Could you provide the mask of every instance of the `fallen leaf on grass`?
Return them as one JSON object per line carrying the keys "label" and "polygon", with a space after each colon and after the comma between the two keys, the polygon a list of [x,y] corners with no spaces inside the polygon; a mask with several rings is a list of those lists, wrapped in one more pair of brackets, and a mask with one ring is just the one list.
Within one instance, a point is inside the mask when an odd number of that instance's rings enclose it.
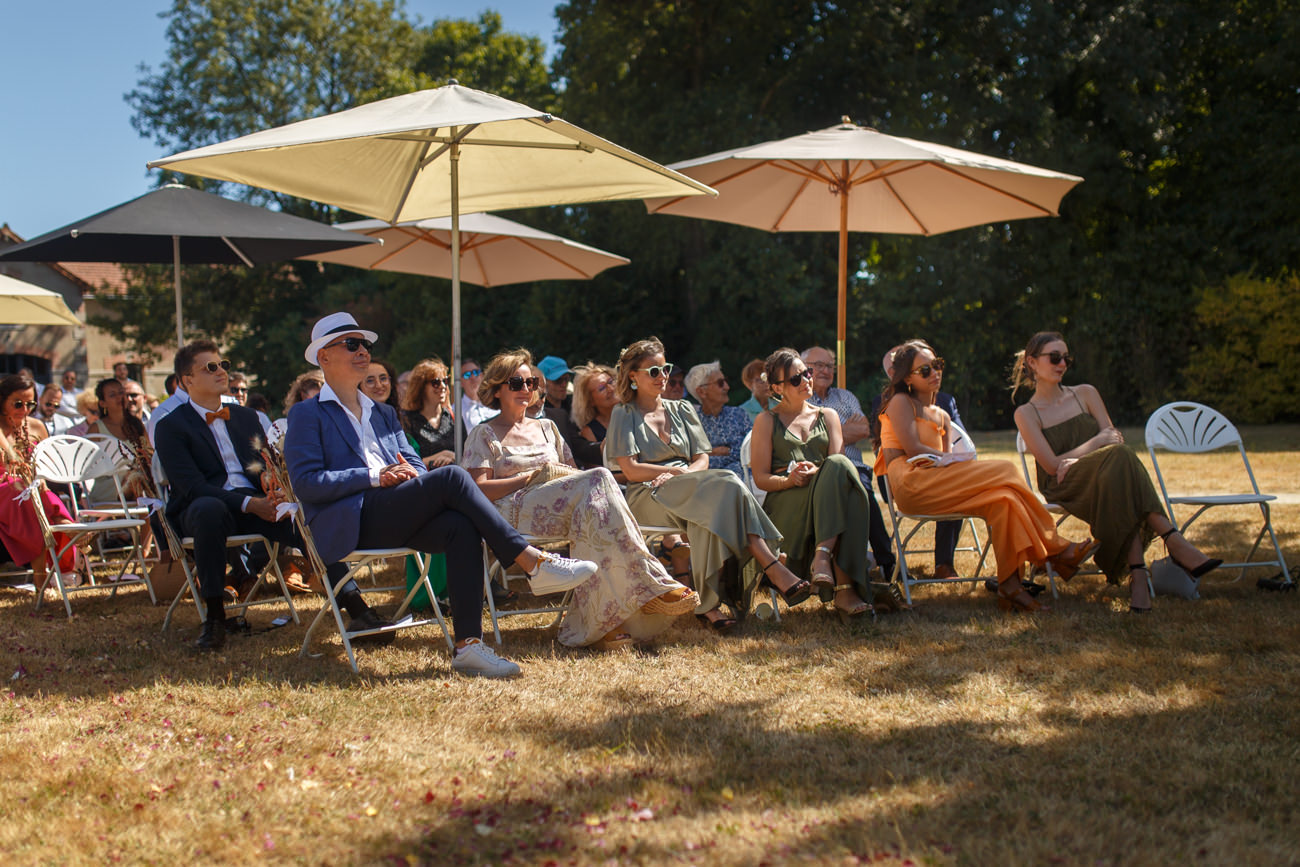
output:
{"label": "fallen leaf on grass", "polygon": [[482,836],[486,836],[492,833],[492,827],[486,824],[478,823],[474,825],[475,832]]}
{"label": "fallen leaf on grass", "polygon": [[319,781],[310,779],[304,779],[300,784],[300,789],[306,790],[318,788],[322,785]]}

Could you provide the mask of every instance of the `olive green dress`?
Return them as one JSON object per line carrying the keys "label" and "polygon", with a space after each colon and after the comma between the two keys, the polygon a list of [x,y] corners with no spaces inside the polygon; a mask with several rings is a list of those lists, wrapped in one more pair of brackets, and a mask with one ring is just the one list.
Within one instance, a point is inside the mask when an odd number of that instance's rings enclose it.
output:
{"label": "olive green dress", "polygon": [[[1123,444],[1112,444],[1085,455],[1070,467],[1062,484],[1040,466],[1037,471],[1038,488],[1046,499],[1089,524],[1091,534],[1101,545],[1093,558],[1111,583],[1116,583],[1129,572],[1128,550],[1136,533],[1141,532],[1143,550],[1155,535],[1145,519],[1152,513],[1164,514],[1164,508],[1145,468],[1132,450]],[[1077,447],[1098,433],[1101,427],[1079,402],[1081,413],[1041,430],[1054,454],[1060,455]]]}
{"label": "olive green dress", "polygon": [[809,575],[817,542],[835,537],[841,540],[835,560],[852,582],[860,598],[869,602],[872,598],[868,572],[871,565],[865,541],[869,531],[869,506],[866,492],[854,465],[843,454],[828,454],[831,440],[820,408],[806,441],[802,441],[787,429],[775,412],[770,413],[773,419],[771,473],[785,477],[790,461],[810,461],[819,467],[808,485],[769,492],[762,506],[783,536],[783,549],[788,556],[787,566],[797,575]]}
{"label": "olive green dress", "polygon": [[[687,534],[691,549],[691,569],[694,587],[701,599],[698,613],[710,611],[724,601],[741,611],[747,610],[759,575],[757,570],[743,568],[752,559],[748,547],[748,535],[759,535],[774,545],[782,536],[737,475],[729,470],[705,470],[677,475],[655,488],[645,483],[628,483],[625,496],[634,516],[641,525],[677,527]],[[666,444],[647,423],[635,404],[622,404],[613,408],[604,446],[607,468],[618,470],[617,457],[633,457],[641,462],[670,467],[687,467],[692,456],[711,451],[711,445],[691,405],[685,401],[663,400],[669,440]]]}

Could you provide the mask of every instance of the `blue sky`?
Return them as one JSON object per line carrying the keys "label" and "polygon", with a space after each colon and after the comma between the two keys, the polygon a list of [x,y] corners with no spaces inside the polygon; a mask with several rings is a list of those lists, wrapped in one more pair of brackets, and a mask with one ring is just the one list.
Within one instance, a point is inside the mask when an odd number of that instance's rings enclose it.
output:
{"label": "blue sky", "polygon": [[[153,185],[144,163],[163,154],[152,142],[139,136],[130,125],[131,110],[122,97],[138,83],[141,63],[157,68],[165,56],[165,21],[157,15],[172,6],[170,0],[67,0],[55,3],[8,0],[0,5],[0,26],[5,34],[4,50],[0,52],[0,224],[7,223],[20,237],[31,238],[149,191]],[[556,0],[502,0],[480,3],[451,3],[444,0],[406,0],[407,15],[427,22],[440,18],[473,18],[487,8],[500,12],[506,29],[542,38],[553,57]]]}

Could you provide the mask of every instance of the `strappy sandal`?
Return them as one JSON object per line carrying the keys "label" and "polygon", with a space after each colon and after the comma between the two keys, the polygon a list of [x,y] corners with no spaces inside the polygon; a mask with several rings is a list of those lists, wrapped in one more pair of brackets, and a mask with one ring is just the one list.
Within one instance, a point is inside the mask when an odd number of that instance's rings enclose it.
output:
{"label": "strappy sandal", "polygon": [[672,553],[677,550],[683,548],[690,550],[690,544],[684,540],[678,539],[676,543],[670,546],[665,546],[661,540],[656,545],[655,556],[661,558],[670,558]]}
{"label": "strappy sandal", "polygon": [[703,626],[716,634],[721,635],[729,633],[738,625],[738,621],[734,618],[727,617],[723,616],[716,619],[711,619],[705,614],[698,614],[697,618]]}
{"label": "strappy sandal", "polygon": [[772,581],[767,570],[783,561],[778,557],[759,569],[763,574],[762,584],[772,588],[783,598],[788,606],[793,607],[807,600],[812,592],[812,585],[805,579],[799,579],[787,589],[783,590]]}
{"label": "strappy sandal", "polygon": [[699,603],[699,596],[693,590],[683,587],[687,592],[682,597],[672,600],[664,598],[673,592],[673,589],[650,600],[640,608],[642,613],[675,616],[689,613],[695,610]]}
{"label": "strappy sandal", "polygon": [[1099,549],[1101,543],[1091,538],[1086,537],[1084,541],[1072,543],[1063,553],[1048,559],[1053,568],[1062,579],[1067,582],[1078,572],[1079,566]]}
{"label": "strappy sandal", "polygon": [[1223,559],[1208,558],[1200,565],[1194,569],[1189,568],[1176,558],[1168,547],[1168,537],[1176,533],[1186,541],[1180,530],[1174,528],[1158,536],[1164,541],[1171,560],[1190,575],[1193,579],[1197,579],[1222,565]]}
{"label": "strappy sandal", "polygon": [[[1144,562],[1129,564],[1131,581],[1134,585],[1139,580],[1136,574],[1138,571],[1145,573],[1147,579],[1149,579],[1149,570]],[[1130,612],[1136,614],[1145,614],[1151,612],[1152,607],[1149,603],[1146,607],[1138,607],[1133,605],[1130,600]]]}
{"label": "strappy sandal", "polygon": [[1010,593],[1005,592],[1003,585],[1009,582],[999,582],[997,593],[999,608],[1004,611],[1013,612],[1023,611],[1033,613],[1046,613],[1051,611],[1050,607],[1039,602],[1021,586],[1017,587],[1015,591]]}
{"label": "strappy sandal", "polygon": [[[875,616],[875,610],[870,603],[861,600],[850,608],[841,607],[837,602],[832,602],[832,606],[842,623],[847,624],[851,620],[864,615],[870,614],[873,620]],[[852,590],[857,589],[850,583],[834,585],[833,590],[837,593],[843,590]]]}
{"label": "strappy sandal", "polygon": [[[824,588],[833,590],[835,587],[834,575],[826,571],[816,571],[815,566],[811,576],[811,584],[814,589],[819,590]],[[829,548],[820,545],[815,548],[814,561],[815,563],[817,554],[825,554],[832,564],[834,563],[834,552]]]}

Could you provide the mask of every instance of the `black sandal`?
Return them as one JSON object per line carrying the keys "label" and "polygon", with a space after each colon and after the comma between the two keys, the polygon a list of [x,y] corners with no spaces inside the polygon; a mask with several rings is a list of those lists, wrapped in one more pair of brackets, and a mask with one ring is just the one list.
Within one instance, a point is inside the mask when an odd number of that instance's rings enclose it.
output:
{"label": "black sandal", "polygon": [[711,619],[705,614],[698,614],[696,619],[700,620],[704,627],[715,633],[720,635],[730,633],[738,624],[738,619],[726,617],[721,617],[717,619]]}
{"label": "black sandal", "polygon": [[783,590],[777,586],[768,575],[768,568],[782,561],[778,557],[764,566],[760,567],[763,577],[761,583],[774,589],[784,600],[788,606],[793,607],[807,600],[812,595],[812,585],[805,579],[799,579],[787,589]]}
{"label": "black sandal", "polygon": [[1168,537],[1176,533],[1182,537],[1181,531],[1175,528],[1158,535],[1165,543],[1171,561],[1188,573],[1193,579],[1197,579],[1222,565],[1223,560],[1207,557],[1206,561],[1194,569],[1190,569],[1177,559],[1168,548]]}

